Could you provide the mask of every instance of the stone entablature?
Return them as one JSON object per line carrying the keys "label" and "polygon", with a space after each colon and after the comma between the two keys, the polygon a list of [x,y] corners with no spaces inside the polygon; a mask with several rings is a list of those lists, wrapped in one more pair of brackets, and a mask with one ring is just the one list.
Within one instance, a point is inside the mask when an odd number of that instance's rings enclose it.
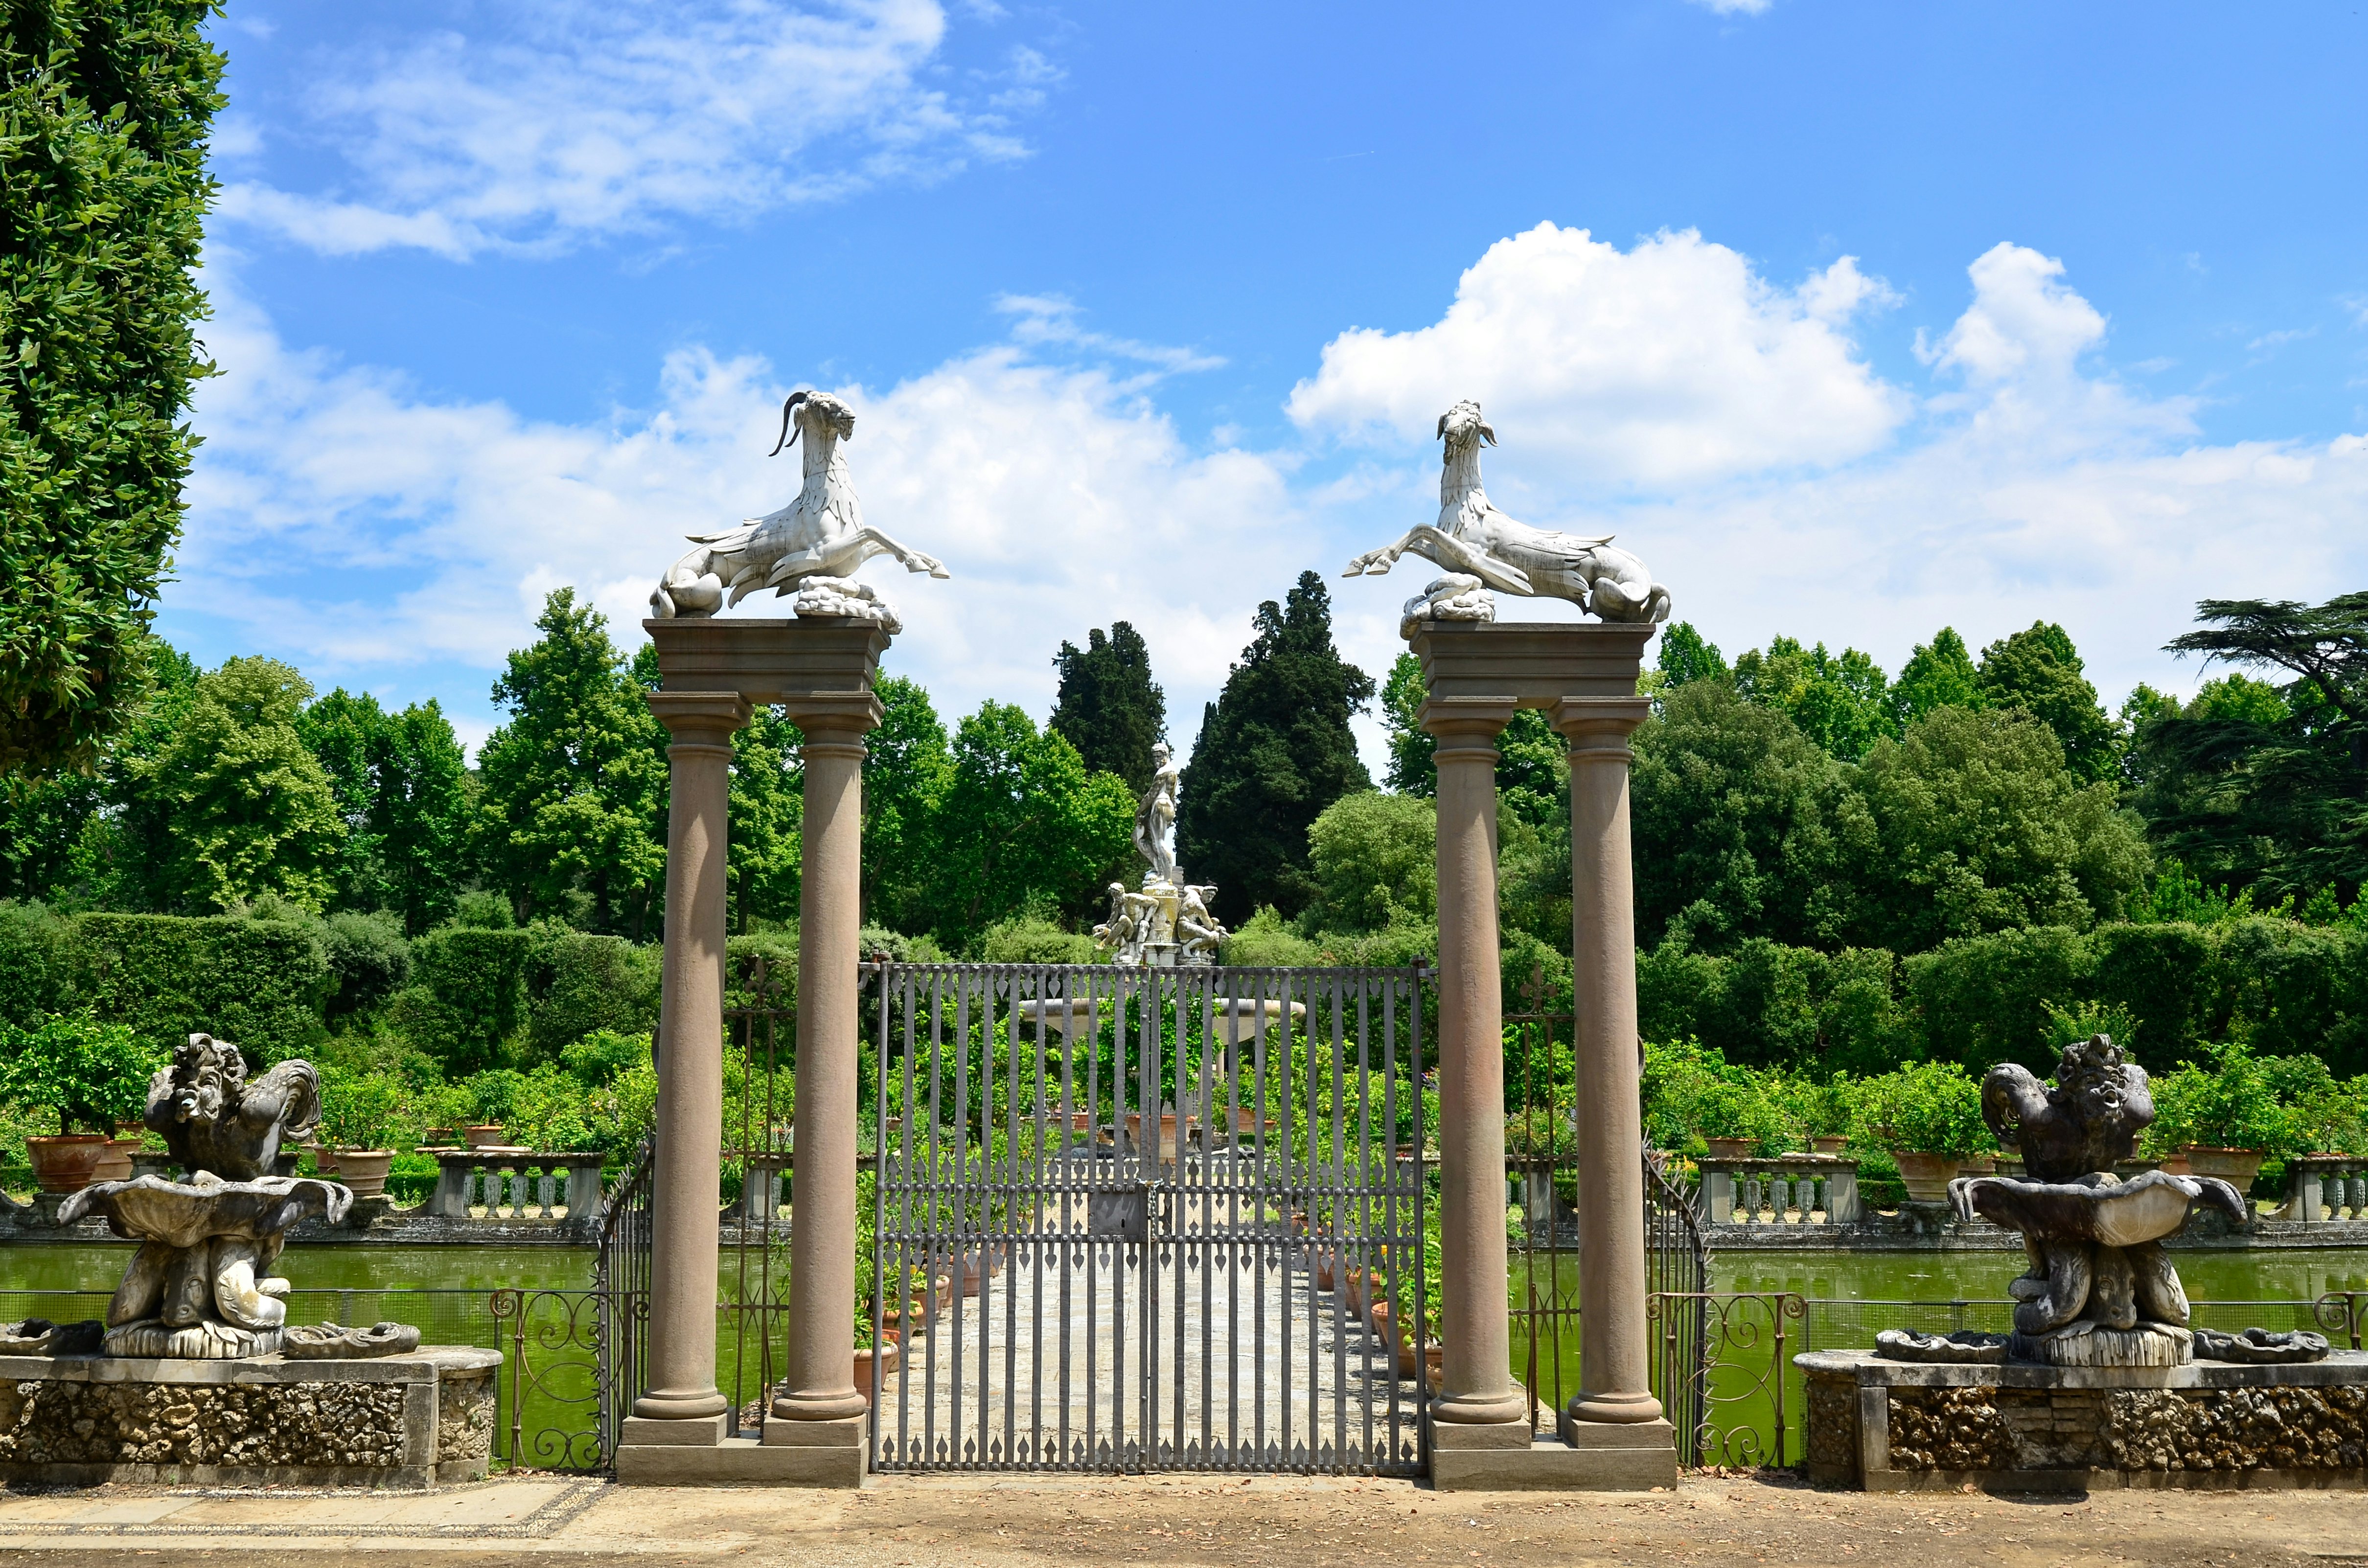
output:
{"label": "stone entablature", "polygon": [[1965,1484],[2007,1491],[2069,1492],[2116,1486],[2246,1487],[2368,1485],[2368,1353],[2339,1351],[2317,1362],[2250,1366],[2204,1360],[2164,1369],[2078,1369],[2013,1364],[1985,1366],[1898,1363],[1865,1351],[1834,1351],[1794,1357],[1806,1380],[1808,1469],[1812,1483],[1879,1491],[1957,1488]]}
{"label": "stone entablature", "polygon": [[484,1478],[490,1463],[499,1352],[438,1346],[396,1356],[355,1360],[284,1358],[141,1359],[119,1357],[0,1357],[0,1482],[58,1485],[102,1484],[347,1486],[410,1489]]}

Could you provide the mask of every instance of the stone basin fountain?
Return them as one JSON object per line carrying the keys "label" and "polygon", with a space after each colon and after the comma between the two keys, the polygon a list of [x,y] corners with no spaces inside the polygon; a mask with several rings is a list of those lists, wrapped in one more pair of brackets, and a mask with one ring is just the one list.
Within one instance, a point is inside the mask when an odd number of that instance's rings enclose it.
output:
{"label": "stone basin fountain", "polygon": [[2025,1490],[2076,1490],[2107,1484],[2362,1484],[2368,1480],[2368,1355],[2332,1351],[2324,1336],[2305,1330],[2225,1333],[2199,1328],[2166,1244],[2199,1205],[2219,1210],[2241,1229],[2252,1217],[2248,1198],[2224,1180],[2149,1171],[2125,1181],[2113,1174],[2155,1115],[2146,1074],[2104,1035],[2066,1046],[2052,1087],[2018,1064],[2000,1064],[1984,1080],[1983,1115],[2003,1148],[2021,1148],[2027,1176],[1959,1177],[1950,1190],[1961,1217],[1980,1217],[2022,1234],[2029,1268],[2006,1287],[2014,1302],[2010,1334],[1880,1332],[1873,1350],[1819,1351],[1794,1358],[1807,1381],[1811,1480],[1886,1490],[1972,1483]]}
{"label": "stone basin fountain", "polygon": [[104,1483],[422,1485],[484,1475],[489,1460],[496,1352],[453,1347],[420,1348],[418,1329],[404,1324],[289,1324],[290,1281],[273,1273],[290,1227],[307,1217],[342,1218],[353,1197],[338,1183],[270,1175],[283,1137],[302,1137],[320,1120],[318,1074],[302,1060],[285,1061],[250,1082],[237,1047],[195,1033],[152,1081],[144,1119],[187,1171],[183,1181],[153,1175],[85,1187],[60,1208],[62,1223],[99,1213],[117,1236],[139,1242],[101,1324],[0,1324],[0,1480],[68,1485]]}

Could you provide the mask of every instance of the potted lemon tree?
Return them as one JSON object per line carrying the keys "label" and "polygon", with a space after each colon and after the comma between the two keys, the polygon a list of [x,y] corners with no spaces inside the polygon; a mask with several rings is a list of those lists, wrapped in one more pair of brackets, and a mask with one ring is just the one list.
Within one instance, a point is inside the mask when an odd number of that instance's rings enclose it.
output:
{"label": "potted lemon tree", "polygon": [[1980,1086],[1958,1066],[1952,1062],[1926,1062],[1870,1080],[1866,1085],[1867,1111],[1895,1163],[1910,1200],[1933,1204],[1947,1199],[1948,1185],[1966,1160],[1995,1150],[1982,1116]]}
{"label": "potted lemon tree", "polygon": [[2242,1191],[2248,1190],[2267,1159],[2293,1152],[2298,1131],[2294,1113],[2280,1100],[2270,1062],[2252,1054],[2238,1041],[2210,1048],[2203,1062],[2192,1062],[2152,1085],[2157,1117],[2147,1135],[2147,1148],[2158,1154],[2173,1151],[2185,1153],[2190,1175],[2223,1177]]}
{"label": "potted lemon tree", "polygon": [[164,1056],[126,1026],[99,1022],[91,1009],[51,1015],[29,1030],[0,1024],[0,1100],[28,1110],[54,1109],[59,1119],[59,1133],[27,1137],[28,1155],[40,1191],[63,1195],[88,1186],[99,1163],[113,1152],[110,1135],[118,1124],[138,1118],[144,1108],[149,1080]]}
{"label": "potted lemon tree", "polygon": [[383,1196],[393,1155],[393,1135],[405,1098],[404,1084],[387,1074],[331,1074],[323,1082],[321,1139],[333,1152],[337,1178],[359,1199]]}

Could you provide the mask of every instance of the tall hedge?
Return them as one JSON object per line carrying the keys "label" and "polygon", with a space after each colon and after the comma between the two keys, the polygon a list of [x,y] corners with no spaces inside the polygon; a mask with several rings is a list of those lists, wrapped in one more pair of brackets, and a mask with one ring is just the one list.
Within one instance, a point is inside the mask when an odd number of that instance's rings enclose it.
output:
{"label": "tall hedge", "polygon": [[40,903],[0,902],[0,1024],[31,1028],[46,1014],[68,1009],[74,985],[71,925]]}
{"label": "tall hedge", "polygon": [[309,923],[223,916],[192,917],[87,913],[72,920],[76,998],[90,1001],[102,1020],[130,1025],[145,1040],[168,1047],[200,1030],[239,1045],[252,1068],[311,1051],[324,1036],[323,1004],[333,977],[317,926]]}
{"label": "tall hedge", "polygon": [[213,185],[204,170],[205,140],[224,62],[202,34],[215,0],[7,0],[0,46],[0,771],[41,770],[86,758],[139,693],[142,643],[179,519],[194,438],[183,420],[194,379],[208,369],[192,330],[207,308],[193,278]]}
{"label": "tall hedge", "polygon": [[459,1076],[503,1064],[528,1016],[527,974],[530,938],[527,932],[448,925],[419,938],[409,948],[414,983],[397,995],[393,1011],[413,1043],[438,1058],[450,1076]]}
{"label": "tall hedge", "polygon": [[529,933],[532,940],[529,959],[529,1038],[536,1060],[557,1062],[565,1047],[598,1028],[628,1034],[646,1034],[656,1023],[662,953],[656,945],[635,945],[621,937],[540,926]]}

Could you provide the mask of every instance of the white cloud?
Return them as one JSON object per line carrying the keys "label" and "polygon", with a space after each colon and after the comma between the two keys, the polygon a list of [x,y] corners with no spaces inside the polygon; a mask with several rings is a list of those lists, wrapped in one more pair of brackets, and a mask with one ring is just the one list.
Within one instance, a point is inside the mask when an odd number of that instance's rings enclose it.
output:
{"label": "white cloud", "polygon": [[1494,244],[1460,279],[1453,302],[1438,324],[1405,333],[1352,328],[1324,347],[1319,372],[1292,389],[1288,412],[1302,426],[1360,441],[1403,444],[1431,436],[1438,415],[1459,398],[1477,397],[1500,430],[1521,429],[1524,472],[1571,481],[1668,486],[1775,468],[1839,463],[1880,448],[1908,412],[1908,402],[1866,365],[1844,330],[1851,314],[1890,298],[1847,256],[1791,291],[1764,283],[1743,256],[1691,231],[1660,233],[1626,250],[1549,222]]}
{"label": "white cloud", "polygon": [[1758,15],[1765,13],[1771,7],[1772,0],[1690,0],[1690,3],[1700,6],[1718,15]]}
{"label": "white cloud", "polygon": [[[219,264],[207,278],[218,312],[208,340],[223,373],[203,384],[196,420],[204,436],[173,601],[236,621],[246,644],[290,657],[327,681],[443,663],[489,669],[527,642],[545,592],[570,584],[591,596],[630,647],[658,574],[687,547],[680,536],[770,510],[795,491],[794,463],[766,459],[787,385],[762,361],[685,348],[665,361],[653,406],[580,425],[528,420],[503,404],[426,398],[399,377],[289,347]],[[1020,346],[970,351],[896,387],[835,387],[858,411],[848,458],[870,523],[945,561],[954,576],[937,582],[875,561],[865,575],[900,607],[909,626],[890,660],[928,685],[949,718],[990,697],[1049,710],[1057,642],[1119,618],[1134,620],[1150,643],[1183,738],[1249,634],[1248,611],[1313,562],[1306,518],[1276,459],[1234,449],[1194,455],[1163,415],[1104,369],[1037,364]],[[737,614],[781,614],[769,597],[743,603]]]}
{"label": "white cloud", "polygon": [[1144,362],[1164,372],[1200,371],[1222,367],[1226,361],[1221,357],[1201,355],[1190,349],[1149,344],[1088,331],[1077,324],[1078,307],[1065,297],[1005,294],[995,300],[996,312],[1013,317],[1012,336],[1023,344],[1064,346]]}
{"label": "white cloud", "polygon": [[2105,318],[2062,282],[2063,263],[2030,249],[2001,242],[1973,263],[1969,270],[1975,290],[1975,301],[1927,358],[1940,368],[1962,370],[1973,385],[1996,385],[2015,378],[2031,384],[2070,381],[2077,357],[2104,340]]}
{"label": "white cloud", "polygon": [[381,51],[334,56],[302,104],[316,137],[341,155],[349,177],[341,188],[298,191],[244,177],[224,186],[219,210],[333,256],[408,245],[459,258],[488,250],[554,251],[598,235],[648,231],[673,215],[730,221],[889,181],[938,178],[972,162],[1025,155],[1011,119],[1037,105],[1061,72],[1032,50],[1014,49],[1004,70],[976,83],[977,102],[931,84],[948,24],[935,0],[844,0],[821,7],[779,0],[519,0],[470,13],[477,32],[439,31]]}

